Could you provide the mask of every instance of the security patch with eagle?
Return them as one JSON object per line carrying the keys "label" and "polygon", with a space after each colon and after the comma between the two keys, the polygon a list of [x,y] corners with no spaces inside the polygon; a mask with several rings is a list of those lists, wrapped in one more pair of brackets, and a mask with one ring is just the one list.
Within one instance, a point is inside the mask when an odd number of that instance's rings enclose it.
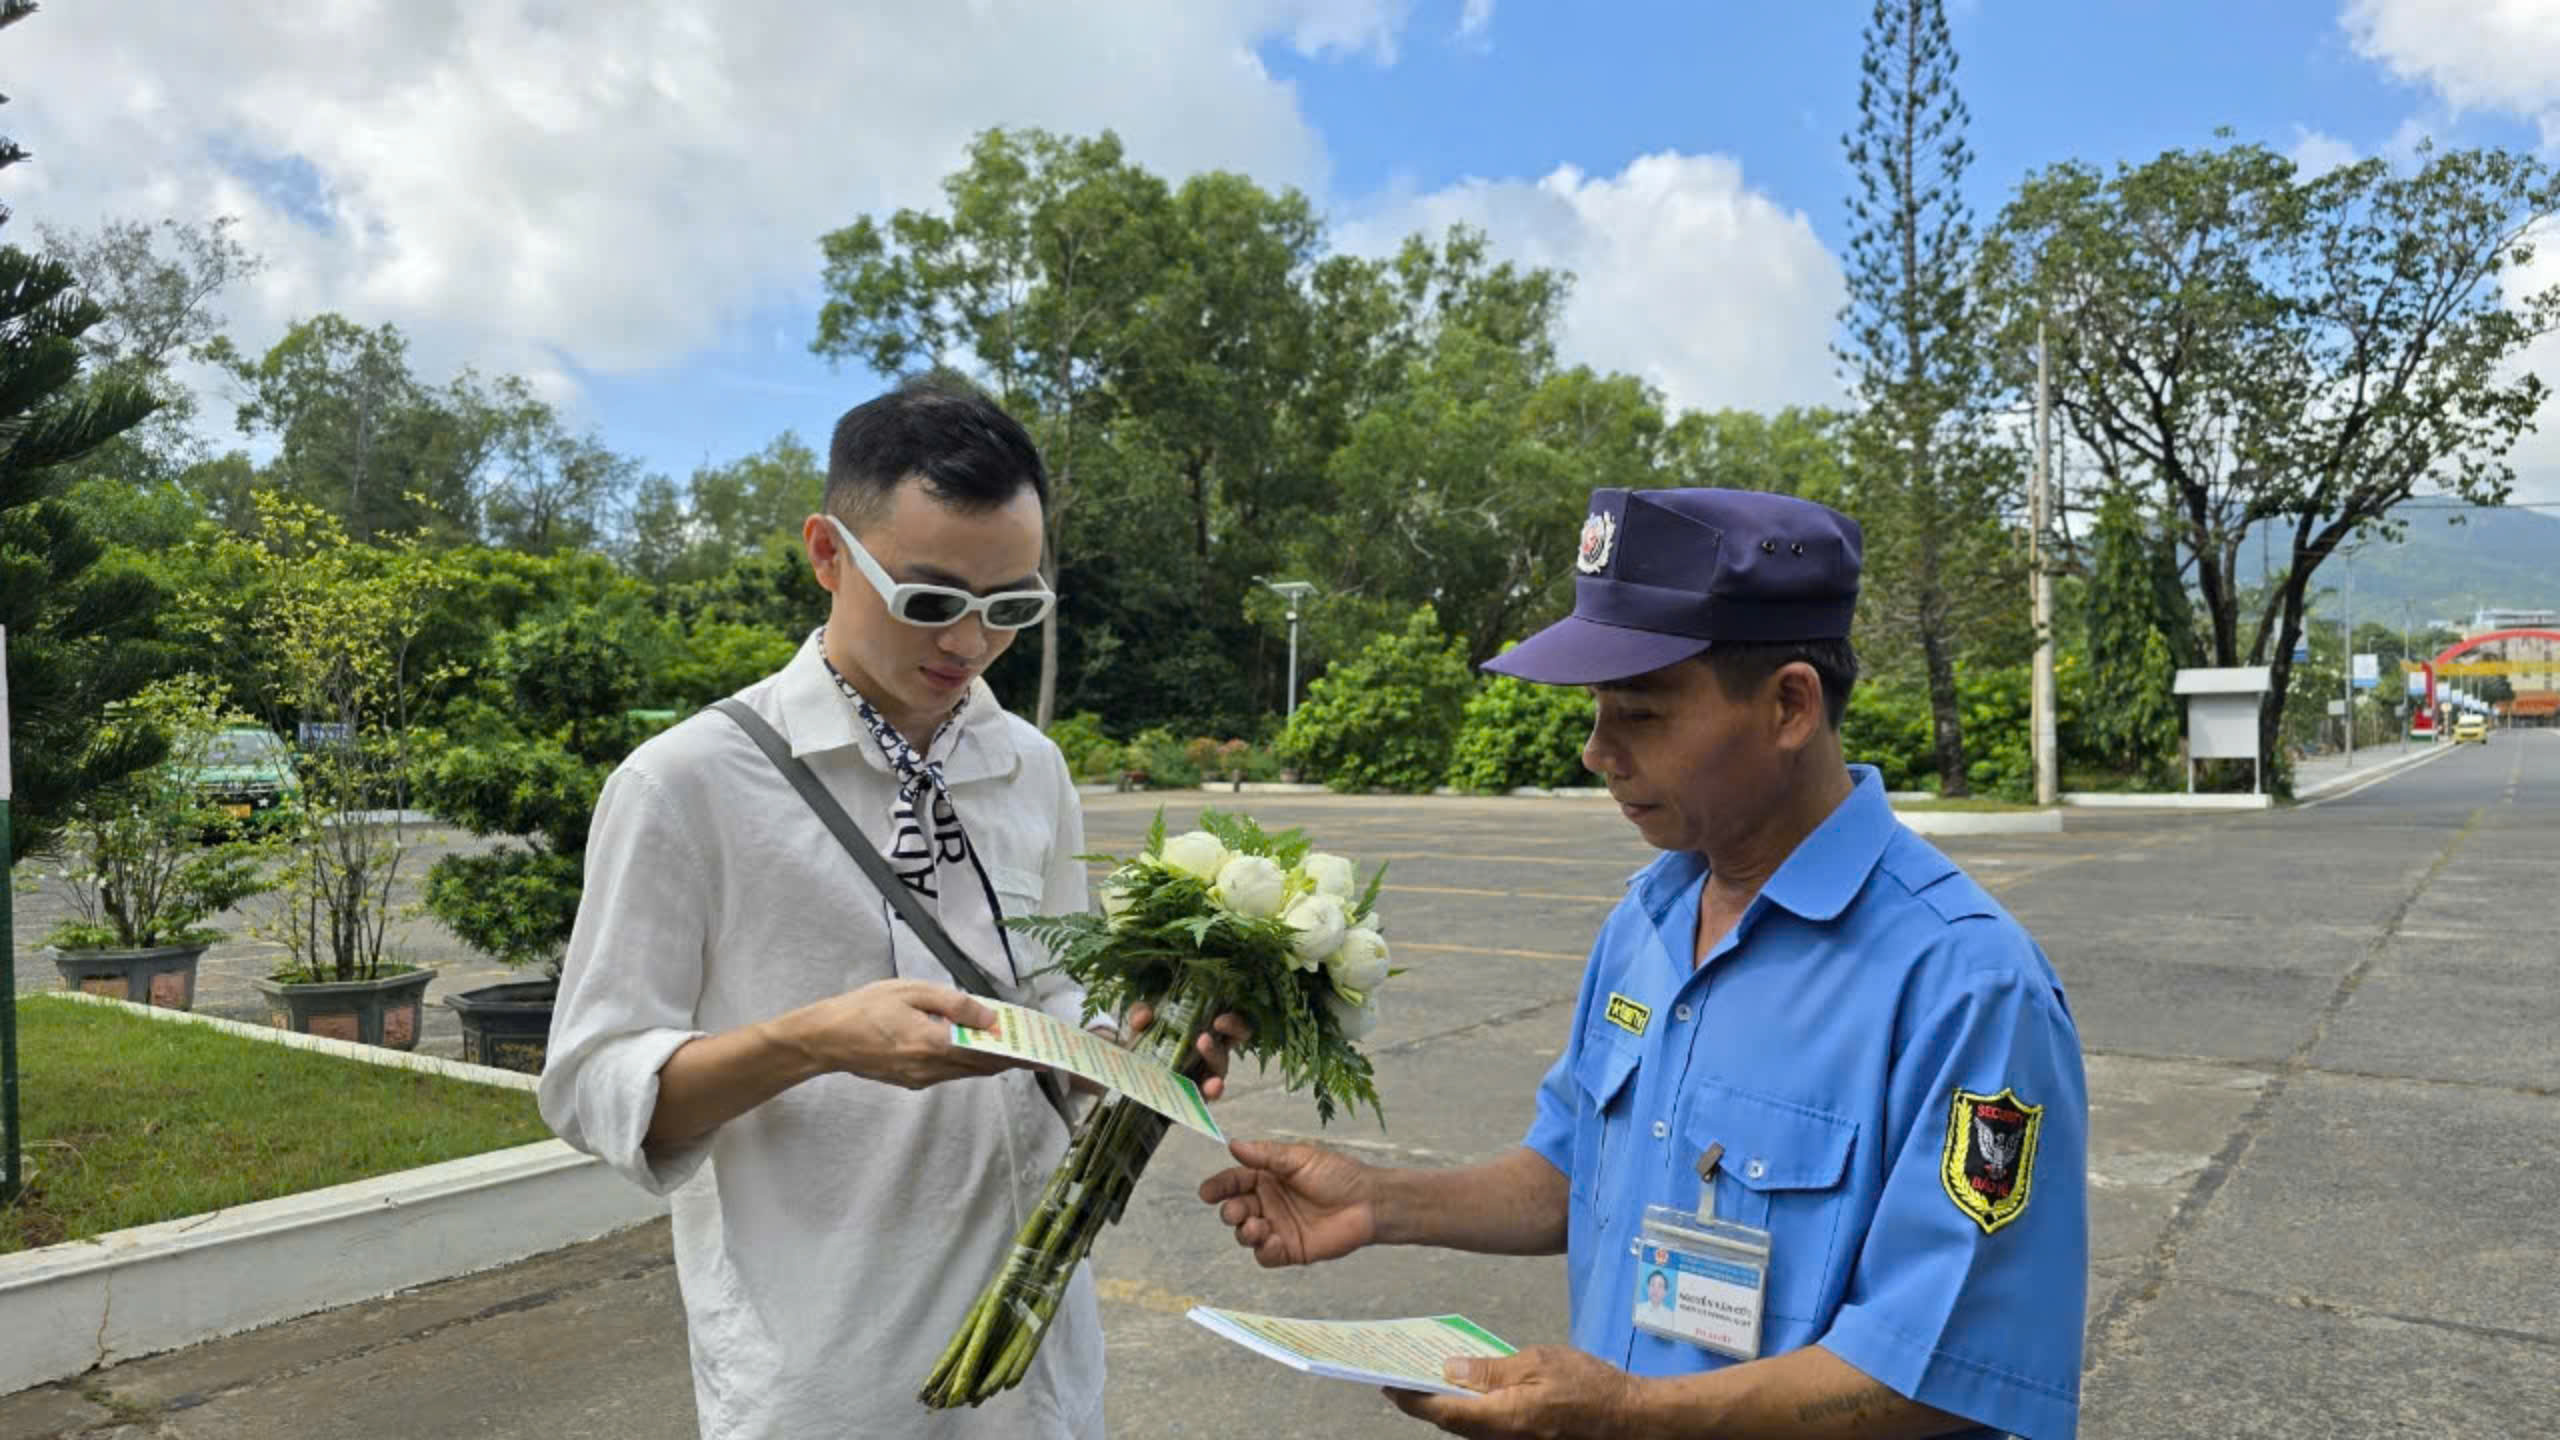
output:
{"label": "security patch with eagle", "polygon": [[1954,1092],[1940,1175],[1950,1200],[1989,1235],[2019,1217],[2028,1203],[2044,1106],[2024,1103],[2010,1088],[1992,1096],[1958,1089]]}

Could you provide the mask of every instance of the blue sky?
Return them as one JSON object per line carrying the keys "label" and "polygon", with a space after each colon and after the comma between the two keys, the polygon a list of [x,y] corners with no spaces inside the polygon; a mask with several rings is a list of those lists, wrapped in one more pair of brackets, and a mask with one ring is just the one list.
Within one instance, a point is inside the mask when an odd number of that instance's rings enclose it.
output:
{"label": "blue sky", "polygon": [[[1658,3],[1604,7],[1516,4],[1504,5],[1479,39],[1458,36],[1454,4],[1424,5],[1393,60],[1302,56],[1276,36],[1261,47],[1262,60],[1293,89],[1330,162],[1327,212],[1344,218],[1395,212],[1397,197],[1435,191],[1470,178],[1538,177],[1564,165],[1604,176],[1651,152],[1716,153],[1737,159],[1747,184],[1805,219],[1833,255],[1845,254],[1847,173],[1840,137],[1854,125],[1863,4]],[[2334,6],[2297,0],[2239,5],[2198,0],[2063,5],[1980,0],[1952,11],[1977,159],[1968,186],[1979,217],[1987,219],[2028,172],[2067,157],[2108,164],[2213,142],[2217,126],[2285,151],[2339,141],[2359,155],[2392,148],[2424,130],[2444,142],[2537,146],[2534,127],[2509,115],[2475,112],[2457,118],[2431,95],[2356,52]],[[773,303],[755,317],[764,340],[700,359],[720,379],[697,393],[698,373],[589,379],[605,431],[627,446],[648,435],[651,463],[676,474],[704,456],[736,453],[787,426],[813,437],[872,381],[857,369],[838,374],[802,350],[813,325],[806,304]]]}
{"label": "blue sky", "polygon": [[[959,6],[736,0],[713,11],[678,0],[430,0],[251,23],[178,0],[116,5],[52,7],[10,36],[29,81],[9,117],[43,162],[9,173],[20,215],[75,227],[109,214],[235,214],[270,270],[232,303],[233,328],[254,347],[322,308],[403,326],[432,378],[463,364],[526,374],[608,443],[673,476],[757,449],[786,428],[814,441],[877,381],[811,357],[820,232],[901,205],[928,205],[973,132],[995,124],[1121,133],[1138,160],[1172,177],[1215,166],[1313,194],[1346,249],[1380,250],[1411,229],[1479,223],[1504,255],[1580,274],[1564,337],[1568,358],[1645,375],[1679,405],[1767,407],[1832,398],[1831,336],[1845,232],[1842,134],[1853,125],[1863,2],[1579,4],[1501,0],[980,0]],[[2216,126],[2318,162],[2406,150],[2417,136],[2545,150],[2560,128],[2560,0],[2113,0],[1958,0],[1951,8],[1976,153],[1970,199],[1987,220],[2028,170],[2069,157],[2108,164],[2213,141]],[[2560,434],[2522,452],[2530,489],[2560,497]],[[2560,376],[2560,347],[2545,343],[2535,363]]]}

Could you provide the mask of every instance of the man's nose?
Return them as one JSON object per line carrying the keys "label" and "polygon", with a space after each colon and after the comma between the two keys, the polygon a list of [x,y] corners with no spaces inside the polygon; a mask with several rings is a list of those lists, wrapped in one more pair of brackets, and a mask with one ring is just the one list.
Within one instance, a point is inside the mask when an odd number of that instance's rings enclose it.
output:
{"label": "man's nose", "polygon": [[943,628],[937,640],[942,651],[953,658],[974,661],[985,654],[990,638],[980,615],[971,614]]}

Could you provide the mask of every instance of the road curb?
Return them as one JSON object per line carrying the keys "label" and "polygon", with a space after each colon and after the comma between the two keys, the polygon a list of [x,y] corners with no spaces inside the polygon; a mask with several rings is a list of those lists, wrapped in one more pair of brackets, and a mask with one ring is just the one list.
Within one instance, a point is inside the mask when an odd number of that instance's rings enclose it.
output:
{"label": "road curb", "polygon": [[2105,809],[2162,809],[2228,811],[2262,810],[2272,808],[2275,802],[2271,794],[2160,792],[2068,792],[2061,797],[2064,805],[2076,808]]}
{"label": "road curb", "polygon": [[1972,835],[2061,833],[2064,828],[2062,812],[2058,809],[2023,811],[1981,811],[1897,810],[1893,813],[1908,828],[1923,835]]}
{"label": "road curb", "polygon": [[[664,1214],[667,1205],[561,1141],[551,1140],[0,1257],[0,1335],[0,1395],[73,1376],[97,1368],[492,1268],[606,1235]],[[177,1023],[205,1024],[250,1038],[514,1089],[532,1090],[535,1077],[444,1060],[371,1049],[207,1017],[73,995],[25,997],[111,1005]]]}
{"label": "road curb", "polygon": [[2450,754],[2459,747],[2450,743],[2438,742],[2426,749],[2361,770],[2350,770],[2310,788],[2296,790],[2296,800],[2306,802],[2324,800],[2415,768]]}

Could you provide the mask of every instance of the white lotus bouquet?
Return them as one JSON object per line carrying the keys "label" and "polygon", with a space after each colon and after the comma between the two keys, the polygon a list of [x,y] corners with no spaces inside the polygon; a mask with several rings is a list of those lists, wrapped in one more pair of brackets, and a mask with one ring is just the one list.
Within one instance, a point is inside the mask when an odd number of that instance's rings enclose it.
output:
{"label": "white lotus bouquet", "polygon": [[[1101,887],[1104,913],[1018,918],[1007,922],[1047,946],[1056,967],[1085,987],[1087,1018],[1146,1004],[1155,1018],[1132,1047],[1136,1054],[1199,1077],[1198,1038],[1219,1014],[1238,1013],[1253,1030],[1241,1053],[1278,1065],[1286,1088],[1313,1094],[1320,1122],[1330,1123],[1338,1109],[1365,1105],[1383,1121],[1370,1064],[1354,1044],[1377,1024],[1379,988],[1394,974],[1374,907],[1384,866],[1361,887],[1352,861],[1312,850],[1300,831],[1267,834],[1253,820],[1209,811],[1198,830],[1167,839],[1159,813],[1144,854],[1127,862],[1098,856],[1114,867]],[[926,1380],[919,1399],[935,1409],[977,1404],[1021,1382],[1071,1277],[1106,1224],[1115,1223],[1170,1122],[1133,1099],[1116,1096],[1087,1112],[1037,1206]]]}

